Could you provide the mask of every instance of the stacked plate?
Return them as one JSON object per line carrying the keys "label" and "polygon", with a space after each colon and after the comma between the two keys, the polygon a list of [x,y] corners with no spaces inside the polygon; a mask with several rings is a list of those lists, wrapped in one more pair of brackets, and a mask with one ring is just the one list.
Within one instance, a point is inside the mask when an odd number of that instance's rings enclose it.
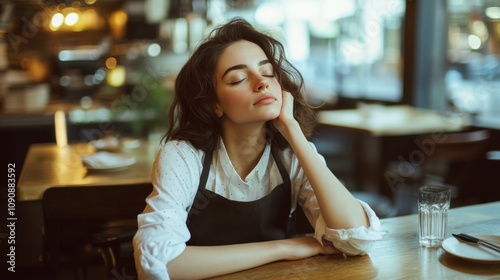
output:
{"label": "stacked plate", "polygon": [[124,154],[107,152],[108,151],[101,151],[94,154],[81,157],[84,166],[90,171],[112,171],[121,170],[130,166],[134,164],[136,160],[134,156]]}

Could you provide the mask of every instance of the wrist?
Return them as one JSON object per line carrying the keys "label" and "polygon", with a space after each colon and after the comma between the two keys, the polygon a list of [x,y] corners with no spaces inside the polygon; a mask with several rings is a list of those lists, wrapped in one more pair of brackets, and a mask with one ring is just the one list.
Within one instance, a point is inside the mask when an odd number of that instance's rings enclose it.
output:
{"label": "wrist", "polygon": [[273,250],[275,252],[276,260],[283,260],[288,258],[289,256],[288,251],[288,247],[286,246],[286,242],[283,242],[283,240],[273,240],[275,241],[271,241]]}
{"label": "wrist", "polygon": [[292,138],[303,134],[299,124],[296,120],[292,120],[285,126],[280,130],[280,132],[287,141],[291,142]]}

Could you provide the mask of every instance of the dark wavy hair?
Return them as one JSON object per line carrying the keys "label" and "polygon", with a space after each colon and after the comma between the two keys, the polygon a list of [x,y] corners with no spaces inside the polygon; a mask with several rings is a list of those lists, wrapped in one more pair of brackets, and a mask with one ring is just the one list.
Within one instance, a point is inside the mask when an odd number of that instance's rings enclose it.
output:
{"label": "dark wavy hair", "polygon": [[[264,52],[271,63],[275,72],[275,76],[283,89],[291,93],[294,98],[294,115],[306,137],[310,137],[313,131],[315,122],[314,110],[305,100],[302,93],[304,83],[302,75],[285,57],[283,44],[266,33],[257,31],[253,26],[243,19],[236,18],[214,29],[207,38],[197,47],[179,73],[175,82],[175,96],[169,111],[170,124],[163,140],[185,140],[190,142],[195,148],[210,151],[215,149],[222,134],[222,125],[214,110],[216,102],[215,79],[215,70],[219,59],[222,53],[230,44],[242,40],[250,41],[258,45]],[[268,121],[269,132],[267,136],[282,150],[289,145],[282,135],[274,129]]]}

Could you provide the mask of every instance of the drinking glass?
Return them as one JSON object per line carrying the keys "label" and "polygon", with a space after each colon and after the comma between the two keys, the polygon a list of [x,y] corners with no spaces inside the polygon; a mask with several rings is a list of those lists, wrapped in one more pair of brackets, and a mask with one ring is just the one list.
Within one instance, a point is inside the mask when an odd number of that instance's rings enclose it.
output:
{"label": "drinking glass", "polygon": [[447,223],[448,211],[450,206],[451,190],[449,186],[443,186],[427,185],[419,188],[418,206],[419,222],[419,241],[420,245],[428,247],[437,247],[441,245],[445,235]]}

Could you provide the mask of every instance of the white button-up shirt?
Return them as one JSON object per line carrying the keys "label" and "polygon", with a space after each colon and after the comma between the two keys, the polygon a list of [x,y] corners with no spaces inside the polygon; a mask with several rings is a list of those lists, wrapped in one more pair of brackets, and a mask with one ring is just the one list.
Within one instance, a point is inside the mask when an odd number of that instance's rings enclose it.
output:
{"label": "white button-up shirt", "polygon": [[[152,177],[153,191],[147,199],[147,205],[143,213],[138,216],[139,228],[134,238],[134,253],[139,279],[168,279],[167,264],[183,252],[190,237],[186,222],[187,216],[195,196],[203,167],[204,152],[193,147],[188,141],[168,141],[160,149],[153,167]],[[315,229],[315,236],[321,243],[330,242],[347,255],[365,254],[375,241],[382,238],[379,232],[380,221],[371,208],[364,202],[360,202],[366,213],[370,223],[370,227],[337,230],[328,228],[322,217],[313,189],[291,148],[287,148],[279,153],[283,163],[290,176],[292,191],[292,213],[299,202],[302,206],[306,216]],[[283,183],[278,167],[272,156],[270,144],[268,144],[255,168],[243,179],[238,175],[229,158],[222,139],[213,156],[211,168],[206,185],[207,189],[231,200],[240,201],[253,201],[268,195],[275,187]],[[315,150],[314,144],[310,143]]]}

